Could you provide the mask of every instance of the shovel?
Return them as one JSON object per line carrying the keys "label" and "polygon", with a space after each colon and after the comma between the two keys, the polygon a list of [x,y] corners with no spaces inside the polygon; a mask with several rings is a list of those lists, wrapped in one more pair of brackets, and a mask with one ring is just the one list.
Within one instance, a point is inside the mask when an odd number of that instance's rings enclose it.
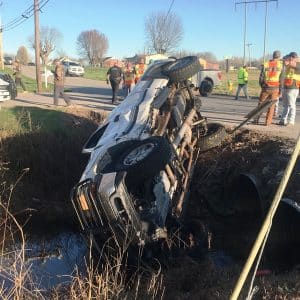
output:
{"label": "shovel", "polygon": [[237,126],[232,130],[228,133],[232,134],[233,133],[244,125],[251,119],[262,113],[262,112],[266,110],[274,104],[275,104],[277,100],[271,100],[271,99],[262,103],[248,113],[245,117],[246,119],[243,121]]}

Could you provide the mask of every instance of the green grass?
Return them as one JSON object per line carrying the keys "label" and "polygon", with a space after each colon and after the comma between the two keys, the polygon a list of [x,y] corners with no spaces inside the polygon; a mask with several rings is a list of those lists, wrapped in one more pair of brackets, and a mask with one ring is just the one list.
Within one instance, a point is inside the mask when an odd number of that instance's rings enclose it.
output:
{"label": "green grass", "polygon": [[18,107],[12,108],[2,108],[0,111],[0,131],[6,132],[10,135],[21,134],[25,134],[29,132],[36,131],[44,131],[61,132],[65,132],[65,125],[63,119],[64,112],[58,110],[54,110],[44,109],[32,107],[28,108]]}
{"label": "green grass", "polygon": [[106,79],[106,74],[108,69],[107,68],[93,67],[87,66],[89,67],[85,67],[85,73],[84,77],[88,79],[98,80],[105,81]]}
{"label": "green grass", "polygon": [[[29,77],[25,76],[22,75],[22,80],[25,85],[27,91],[30,92],[34,92],[34,94],[37,90],[37,85],[36,80]],[[48,84],[46,89],[44,82],[43,84],[42,82],[42,91],[49,92],[53,92],[53,84],[49,83]],[[13,71],[11,68],[4,68],[4,73],[10,74],[13,78],[14,80]],[[22,88],[19,85],[17,88],[18,92],[23,92]]]}
{"label": "green grass", "polygon": [[[37,90],[37,85],[36,80],[25,76],[22,76],[22,79],[28,92],[34,92],[34,94]],[[46,89],[44,82],[43,84],[42,82],[42,91],[49,92],[53,92],[53,84],[49,83],[48,84]],[[18,92],[22,92],[23,91],[21,87],[18,87]]]}
{"label": "green grass", "polygon": [[[223,72],[222,75],[222,84],[216,87],[215,88],[213,92],[215,94],[229,95],[228,88],[228,84],[227,86],[229,79],[233,84],[233,90],[230,95],[235,95],[238,86],[237,77],[238,70],[234,70],[236,71],[230,71],[227,73]],[[248,91],[249,96],[252,97],[258,97],[260,93],[261,89],[258,82],[259,78],[260,70],[249,70]],[[242,90],[240,96],[244,96]]]}

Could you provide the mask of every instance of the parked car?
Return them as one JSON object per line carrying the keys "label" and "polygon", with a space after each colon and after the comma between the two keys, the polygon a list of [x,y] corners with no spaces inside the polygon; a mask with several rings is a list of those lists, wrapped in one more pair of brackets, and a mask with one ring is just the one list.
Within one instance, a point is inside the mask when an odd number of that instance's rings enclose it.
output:
{"label": "parked car", "polygon": [[123,102],[112,111],[104,123],[89,138],[83,148],[83,153],[90,153],[90,158],[78,184],[72,190],[71,199],[83,232],[85,236],[93,237],[95,247],[100,249],[98,241],[103,237],[104,233],[114,236],[120,244],[124,244],[124,239],[129,239],[131,244],[142,245],[166,238],[171,228],[171,224],[179,222],[183,215],[193,171],[194,164],[200,152],[220,144],[226,134],[223,126],[216,123],[211,124],[200,114],[201,101],[200,97],[193,94],[188,83],[187,79],[199,71],[200,66],[197,57],[189,56],[177,60],[171,59],[156,61],[150,65],[141,79]]}
{"label": "parked car", "polygon": [[13,63],[13,58],[11,57],[6,56],[5,58],[4,56],[4,64],[7,65],[12,65]]}
{"label": "parked car", "polygon": [[67,61],[63,61],[62,63],[64,67],[65,71],[65,75],[68,76],[84,76],[85,70],[84,72],[84,68],[78,63],[76,62]]}
{"label": "parked car", "polygon": [[13,79],[9,74],[4,73],[0,73],[0,101],[4,101],[12,99],[15,99],[17,95],[17,88]]}

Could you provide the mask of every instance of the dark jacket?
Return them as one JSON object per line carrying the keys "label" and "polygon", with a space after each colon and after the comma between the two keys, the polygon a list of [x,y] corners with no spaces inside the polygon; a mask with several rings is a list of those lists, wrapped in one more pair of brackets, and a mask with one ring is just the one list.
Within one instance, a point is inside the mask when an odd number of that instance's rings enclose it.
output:
{"label": "dark jacket", "polygon": [[109,79],[110,81],[119,82],[121,81],[123,74],[122,70],[121,68],[117,66],[114,66],[108,69],[110,70],[107,71],[107,75],[109,75]]}
{"label": "dark jacket", "polygon": [[64,72],[65,74],[64,68],[62,64],[60,64],[55,67],[54,76],[54,84],[58,86],[63,86],[64,84]]}

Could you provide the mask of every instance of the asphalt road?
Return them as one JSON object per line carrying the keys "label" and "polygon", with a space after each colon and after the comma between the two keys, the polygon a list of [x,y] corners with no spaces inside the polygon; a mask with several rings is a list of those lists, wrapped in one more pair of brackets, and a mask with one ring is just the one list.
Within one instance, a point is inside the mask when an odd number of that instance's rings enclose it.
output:
{"label": "asphalt road", "polygon": [[[257,99],[245,100],[241,97],[240,100],[234,100],[234,96],[223,96],[213,95],[209,97],[202,97],[202,115],[212,122],[218,122],[233,128],[243,121],[246,114],[257,106]],[[116,106],[111,104],[111,90],[109,85],[102,81],[92,80],[79,77],[67,77],[65,87],[71,91],[68,93],[74,103],[80,107],[88,109],[110,111]],[[300,131],[300,102],[297,102],[297,116],[295,126],[291,127],[277,125],[278,119],[273,119],[273,124],[269,126],[248,124],[243,126],[250,129],[262,131],[269,134],[293,138],[297,138]],[[8,101],[2,104],[3,107],[23,105],[28,106],[41,106],[48,107],[52,105],[53,101],[52,94],[43,94],[39,95],[31,93],[20,93],[16,100]],[[25,76],[35,77],[35,67],[25,67],[23,70]],[[64,101],[60,99],[59,105],[65,105]],[[280,113],[282,110],[282,105],[280,102]],[[263,117],[260,122],[263,124]],[[49,81],[53,81],[50,76]],[[122,96],[122,90],[119,95]]]}

